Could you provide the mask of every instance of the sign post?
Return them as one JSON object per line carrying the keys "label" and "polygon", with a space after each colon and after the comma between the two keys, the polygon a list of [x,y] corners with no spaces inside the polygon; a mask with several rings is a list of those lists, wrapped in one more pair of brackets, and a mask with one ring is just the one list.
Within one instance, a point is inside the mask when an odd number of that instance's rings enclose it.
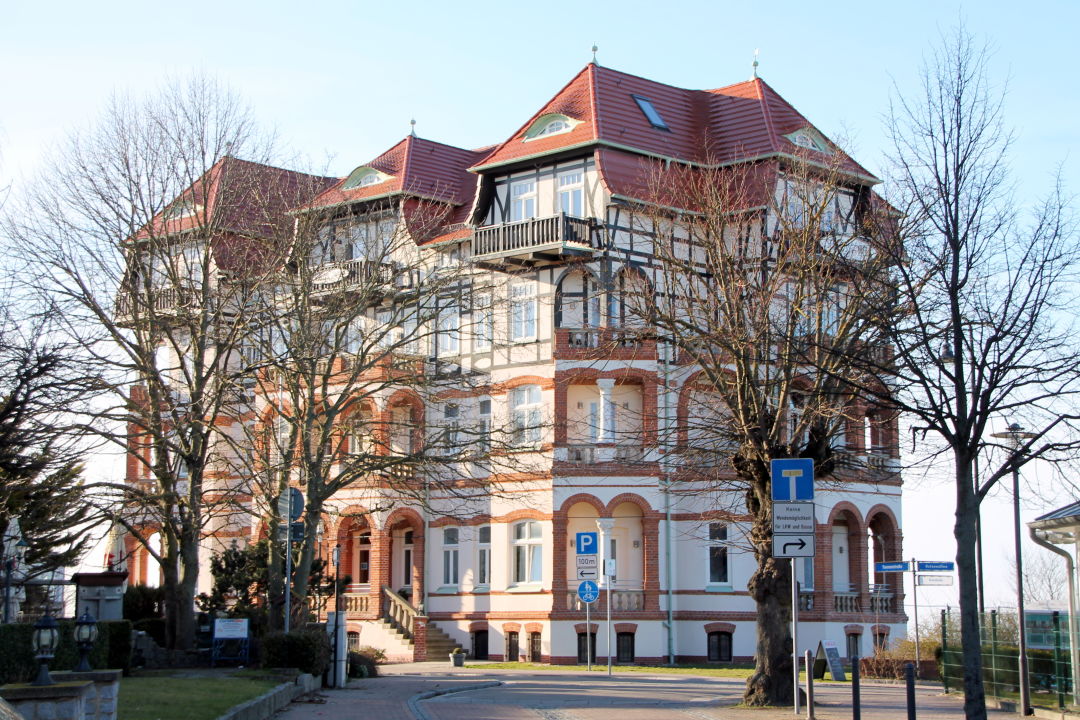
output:
{"label": "sign post", "polygon": [[773,556],[777,558],[789,558],[791,579],[791,626],[793,646],[793,682],[794,714],[799,715],[799,691],[798,610],[799,585],[797,580],[795,558],[815,556],[815,543],[814,469],[813,460],[808,458],[772,459],[771,466],[773,537]]}
{"label": "sign post", "polygon": [[915,634],[915,676],[920,677],[920,649],[918,611],[917,588],[921,586],[941,586],[952,585],[953,580],[952,576],[934,575],[918,575],[927,572],[953,572],[956,564],[952,561],[918,561],[913,558],[911,561],[876,562],[874,568],[876,573],[886,573],[895,572],[902,573],[911,571],[912,577],[912,593]]}
{"label": "sign post", "polygon": [[590,610],[591,604],[599,597],[599,589],[597,584],[591,580],[583,580],[578,587],[578,597],[585,604],[586,610],[586,646],[587,670],[591,671],[592,657],[592,635],[590,627]]}
{"label": "sign post", "polygon": [[290,487],[288,493],[283,493],[279,498],[279,515],[284,516],[288,513],[288,521],[284,522],[285,530],[285,564],[284,617],[283,626],[285,634],[290,631],[291,617],[292,561],[292,547],[296,525],[300,526],[300,539],[302,540],[303,524],[296,522],[303,512],[304,500],[302,492],[298,488]]}
{"label": "sign post", "polygon": [[612,653],[611,634],[612,581],[615,560],[607,557],[611,547],[611,536],[614,524],[614,518],[599,518],[596,522],[600,532],[599,543],[602,562],[603,582],[606,598],[606,642],[608,677],[612,676],[613,657]]}
{"label": "sign post", "polygon": [[597,532],[577,532],[575,540],[576,557],[578,573],[577,578],[582,581],[578,587],[578,596],[585,605],[586,609],[586,648],[587,670],[591,671],[591,666],[593,659],[593,634],[591,630],[591,604],[599,597],[599,587],[595,581],[598,577],[598,564],[597,560],[598,536]]}

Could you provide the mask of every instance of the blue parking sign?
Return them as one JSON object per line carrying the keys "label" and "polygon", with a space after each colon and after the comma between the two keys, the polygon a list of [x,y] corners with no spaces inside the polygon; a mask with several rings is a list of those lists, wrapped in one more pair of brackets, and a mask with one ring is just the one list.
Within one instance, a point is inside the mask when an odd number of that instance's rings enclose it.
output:
{"label": "blue parking sign", "polygon": [[771,463],[772,485],[772,500],[777,501],[812,501],[814,497],[814,467],[813,460],[809,458],[772,459]]}
{"label": "blue parking sign", "polygon": [[576,554],[581,555],[594,555],[598,553],[598,532],[580,532],[576,534]]}

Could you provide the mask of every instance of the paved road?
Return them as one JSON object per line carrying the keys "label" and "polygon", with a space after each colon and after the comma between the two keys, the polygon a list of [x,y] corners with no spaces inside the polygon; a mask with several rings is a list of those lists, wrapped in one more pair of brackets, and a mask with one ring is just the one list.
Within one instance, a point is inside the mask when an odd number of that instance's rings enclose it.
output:
{"label": "paved road", "polygon": [[[792,710],[737,709],[743,683],[735,679],[669,675],[617,674],[609,679],[606,675],[551,671],[486,671],[482,668],[450,670],[445,662],[383,666],[384,677],[353,682],[348,690],[324,692],[325,704],[294,704],[278,717],[282,720],[548,720],[792,720]],[[906,716],[902,686],[869,684],[863,686],[862,717],[866,720],[903,720]],[[963,717],[959,699],[928,686],[917,689],[918,719],[929,720]],[[822,720],[845,720],[851,717],[849,687],[819,685],[817,695],[816,717]],[[422,700],[416,696],[433,692],[448,693]],[[498,681],[498,686],[478,687]]]}

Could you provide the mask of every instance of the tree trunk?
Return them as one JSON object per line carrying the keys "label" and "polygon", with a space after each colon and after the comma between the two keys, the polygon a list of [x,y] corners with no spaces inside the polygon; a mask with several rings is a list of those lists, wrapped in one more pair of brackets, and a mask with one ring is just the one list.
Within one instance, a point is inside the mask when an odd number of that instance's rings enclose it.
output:
{"label": "tree trunk", "polygon": [[268,561],[267,592],[268,609],[267,618],[268,631],[283,631],[284,593],[284,546],[279,540],[283,523],[279,519],[272,517],[268,527],[269,541],[267,545]]}
{"label": "tree trunk", "polygon": [[181,565],[182,574],[177,585],[175,616],[175,649],[190,650],[194,645],[196,627],[195,618],[195,601],[199,572],[199,553],[198,532],[194,531],[194,537],[185,536],[183,543]]}
{"label": "tree trunk", "polygon": [[748,485],[747,497],[749,510],[754,519],[750,534],[758,566],[748,582],[748,591],[755,601],[757,614],[756,627],[755,670],[747,680],[744,701],[747,706],[780,706],[793,704],[793,643],[790,631],[791,615],[790,590],[790,560],[772,557],[772,522],[771,503],[761,500],[769,496],[769,485],[767,478],[755,477]]}
{"label": "tree trunk", "polygon": [[986,720],[985,695],[982,676],[980,622],[978,611],[978,601],[975,552],[976,530],[976,520],[979,510],[972,484],[971,463],[958,453],[956,460],[957,506],[954,533],[957,543],[957,567],[959,579],[959,591],[961,642],[963,657],[964,716],[969,720]]}

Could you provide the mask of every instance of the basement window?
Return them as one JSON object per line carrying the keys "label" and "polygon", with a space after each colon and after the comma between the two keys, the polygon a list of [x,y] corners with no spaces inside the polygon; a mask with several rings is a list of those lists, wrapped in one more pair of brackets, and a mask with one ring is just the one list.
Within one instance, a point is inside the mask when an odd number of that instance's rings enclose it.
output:
{"label": "basement window", "polygon": [[652,103],[648,98],[634,94],[632,97],[636,102],[643,113],[654,128],[670,131],[670,129]]}

